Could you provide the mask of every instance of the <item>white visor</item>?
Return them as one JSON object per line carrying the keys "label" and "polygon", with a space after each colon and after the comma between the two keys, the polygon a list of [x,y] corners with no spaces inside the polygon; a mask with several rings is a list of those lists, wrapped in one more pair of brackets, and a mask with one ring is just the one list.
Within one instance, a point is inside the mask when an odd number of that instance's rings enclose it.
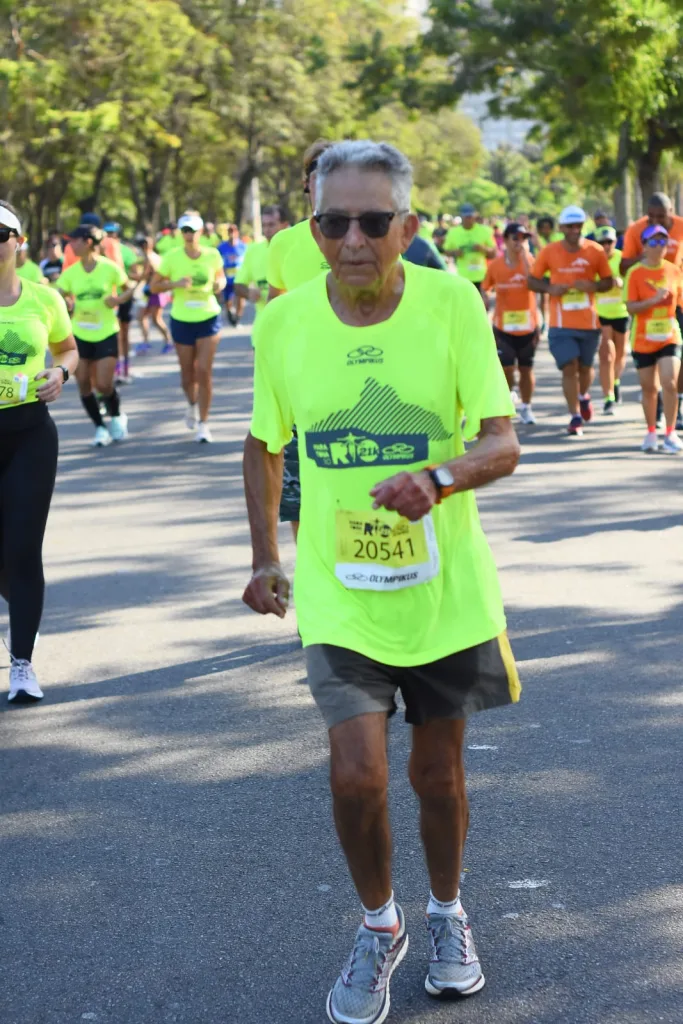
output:
{"label": "white visor", "polygon": [[585,223],[586,219],[586,215],[584,211],[581,207],[574,205],[570,205],[562,210],[557,221],[559,226],[565,226]]}
{"label": "white visor", "polygon": [[181,217],[178,222],[178,229],[181,230],[184,228],[190,228],[194,231],[200,231],[204,225],[202,218],[198,215],[187,214],[182,216]]}
{"label": "white visor", "polygon": [[4,207],[0,206],[0,226],[4,226],[11,229],[16,230],[19,235],[21,235],[21,225],[16,215]]}

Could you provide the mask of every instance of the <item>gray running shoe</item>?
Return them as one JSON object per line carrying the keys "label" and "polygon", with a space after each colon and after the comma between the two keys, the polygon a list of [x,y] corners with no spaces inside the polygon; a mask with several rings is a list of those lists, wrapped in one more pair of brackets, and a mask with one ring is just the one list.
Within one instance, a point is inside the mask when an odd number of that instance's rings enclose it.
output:
{"label": "gray running shoe", "polygon": [[466,914],[461,917],[431,914],[425,919],[431,942],[432,952],[429,970],[425,984],[426,991],[431,995],[437,997],[454,994],[467,997],[484,987],[485,980],[477,954]]}
{"label": "gray running shoe", "polygon": [[397,935],[368,929],[363,924],[359,927],[351,954],[327,999],[327,1015],[334,1024],[381,1024],[387,1017],[390,1006],[390,977],[408,950],[408,938],[403,911],[397,906],[400,927]]}

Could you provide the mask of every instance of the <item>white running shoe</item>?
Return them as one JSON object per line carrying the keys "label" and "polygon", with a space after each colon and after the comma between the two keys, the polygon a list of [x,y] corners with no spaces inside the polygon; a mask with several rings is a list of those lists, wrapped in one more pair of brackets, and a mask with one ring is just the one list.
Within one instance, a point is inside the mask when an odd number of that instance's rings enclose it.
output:
{"label": "white running shoe", "polygon": [[665,437],[662,445],[663,451],[670,454],[680,453],[683,449],[683,442],[675,432],[674,432]]}
{"label": "white running shoe", "polygon": [[120,413],[120,415],[116,417],[112,417],[110,423],[110,431],[112,440],[116,442],[122,441],[128,438],[128,417],[126,413]]}
{"label": "white running shoe", "polygon": [[112,443],[112,437],[106,426],[97,426],[94,437],[90,444],[94,447],[105,447]]}
{"label": "white running shoe", "polygon": [[195,438],[196,442],[203,443],[211,443],[213,440],[211,432],[207,423],[203,422],[198,422]]}
{"label": "white running shoe", "polygon": [[645,437],[641,446],[641,450],[644,452],[657,452],[660,443],[655,432],[648,432]]}
{"label": "white running shoe", "polygon": [[8,702],[29,702],[41,700],[44,695],[38,683],[31,663],[25,660],[13,658],[10,667],[10,685],[8,697]]}
{"label": "white running shoe", "polygon": [[531,406],[522,404],[520,407],[518,415],[521,422],[527,425],[535,425],[537,421],[532,411]]}
{"label": "white running shoe", "polygon": [[195,431],[199,422],[199,417],[197,405],[188,405],[187,411],[185,417],[185,424],[188,430]]}
{"label": "white running shoe", "polygon": [[521,401],[520,396],[515,387],[510,390],[510,396],[514,406],[517,407]]}

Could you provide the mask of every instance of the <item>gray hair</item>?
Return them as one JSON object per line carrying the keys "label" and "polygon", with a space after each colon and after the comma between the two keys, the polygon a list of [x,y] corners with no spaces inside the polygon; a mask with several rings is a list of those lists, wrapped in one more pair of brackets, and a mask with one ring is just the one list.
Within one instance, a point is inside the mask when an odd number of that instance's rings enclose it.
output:
{"label": "gray hair", "polygon": [[317,206],[320,207],[326,179],[334,172],[345,167],[355,167],[363,171],[384,173],[391,179],[392,193],[397,210],[410,210],[413,179],[412,167],[406,156],[396,148],[388,143],[369,140],[347,140],[335,144],[320,155],[316,169],[316,192]]}

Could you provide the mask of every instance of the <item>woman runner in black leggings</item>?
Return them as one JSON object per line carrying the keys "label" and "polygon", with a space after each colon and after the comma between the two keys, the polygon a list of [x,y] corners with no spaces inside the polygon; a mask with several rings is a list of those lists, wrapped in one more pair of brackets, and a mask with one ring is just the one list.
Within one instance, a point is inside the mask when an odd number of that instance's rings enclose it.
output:
{"label": "woman runner in black leggings", "polygon": [[[24,240],[18,215],[11,205],[0,200],[0,593],[9,604],[11,656],[9,701],[38,700],[44,697],[30,662],[42,612],[44,589],[42,542],[56,475],[58,440],[55,426],[46,406],[60,396],[63,384],[78,366],[78,355],[64,298],[49,286],[19,279],[16,273],[16,253]],[[45,370],[45,359],[48,346],[56,366]]]}

